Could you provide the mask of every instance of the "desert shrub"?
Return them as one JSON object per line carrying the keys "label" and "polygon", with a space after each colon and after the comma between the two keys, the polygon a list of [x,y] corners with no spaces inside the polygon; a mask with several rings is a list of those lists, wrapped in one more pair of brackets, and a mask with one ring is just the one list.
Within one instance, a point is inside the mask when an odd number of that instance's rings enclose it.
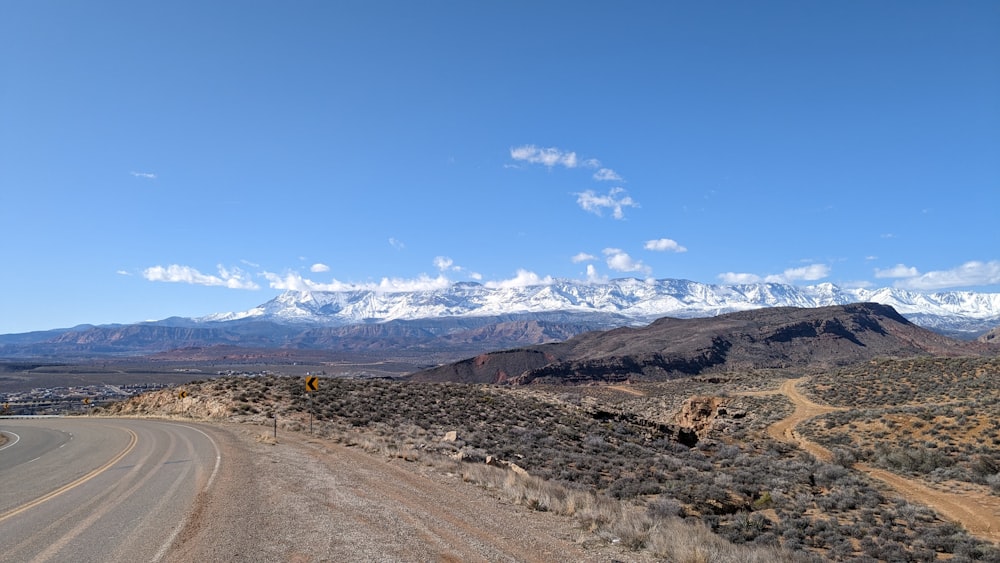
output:
{"label": "desert shrub", "polygon": [[686,516],[686,512],[682,504],[675,499],[667,497],[660,497],[652,500],[647,504],[647,512],[651,517],[659,519],[674,517],[678,517],[682,518]]}
{"label": "desert shrub", "polygon": [[[837,412],[815,421],[815,434],[836,433],[833,464],[822,463],[788,444],[770,439],[765,432],[767,422],[791,411],[787,401],[773,397],[747,398],[744,403],[766,414],[703,439],[692,449],[623,407],[621,416],[602,402],[603,416],[594,416],[593,402],[563,388],[548,396],[534,388],[512,389],[486,386],[325,379],[309,401],[303,395],[300,378],[275,378],[265,385],[245,380],[233,391],[257,402],[239,407],[245,411],[284,395],[289,416],[311,410],[318,420],[317,434],[385,456],[419,459],[427,464],[450,455],[466,461],[446,460],[455,473],[533,509],[569,515],[601,537],[670,561],[691,561],[701,557],[723,561],[840,560],[864,561],[901,553],[918,560],[928,553],[978,553],[981,545],[962,532],[941,531],[943,524],[919,510],[892,502],[868,478],[848,469],[857,459],[870,463],[876,456],[896,453],[870,442],[861,444],[845,428],[854,423],[861,441],[871,427],[885,433],[886,440],[896,439],[886,420],[927,417],[924,435],[892,445],[900,450],[918,444],[928,457],[904,459],[904,465],[935,467],[927,476],[942,476],[944,471],[974,472],[1000,490],[1000,477],[987,473],[996,451],[985,442],[980,449],[929,440],[927,433],[940,423],[940,433],[947,432],[946,413],[964,413],[970,425],[990,429],[982,403],[972,415],[965,403],[926,410],[928,414],[903,406],[884,407],[874,404],[891,396],[891,381],[871,380],[869,384],[884,391],[861,413]],[[680,404],[676,389],[691,390],[704,383],[679,382],[677,386],[646,387],[656,404],[646,412],[667,416],[662,406]],[[510,477],[511,472],[483,464],[488,455],[525,467],[529,476]],[[447,431],[457,432],[456,442],[441,442]],[[878,530],[874,540],[866,541],[869,530]],[[811,424],[799,428],[810,433]]]}
{"label": "desert shrub", "polygon": [[897,471],[919,474],[927,474],[944,467],[948,467],[954,464],[953,460],[939,450],[913,445],[909,447],[892,447],[881,445],[876,448],[874,463],[880,466]]}
{"label": "desert shrub", "polygon": [[996,495],[1000,495],[1000,474],[997,474],[986,477],[986,483],[990,486],[992,493]]}

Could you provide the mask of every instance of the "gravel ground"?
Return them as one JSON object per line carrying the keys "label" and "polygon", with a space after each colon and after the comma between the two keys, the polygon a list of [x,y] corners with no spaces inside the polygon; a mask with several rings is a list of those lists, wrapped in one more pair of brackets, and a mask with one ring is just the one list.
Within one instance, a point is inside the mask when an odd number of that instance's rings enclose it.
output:
{"label": "gravel ground", "polygon": [[593,536],[578,528],[571,518],[533,511],[499,499],[496,495],[421,463],[374,456],[363,451],[297,433],[279,431],[277,444],[266,444],[267,428],[230,424],[198,425],[214,437],[222,452],[222,464],[215,482],[199,499],[193,513],[166,559],[170,561],[265,561],[309,562],[328,561],[562,561],[585,562],[646,561],[646,557],[611,546],[593,547]]}

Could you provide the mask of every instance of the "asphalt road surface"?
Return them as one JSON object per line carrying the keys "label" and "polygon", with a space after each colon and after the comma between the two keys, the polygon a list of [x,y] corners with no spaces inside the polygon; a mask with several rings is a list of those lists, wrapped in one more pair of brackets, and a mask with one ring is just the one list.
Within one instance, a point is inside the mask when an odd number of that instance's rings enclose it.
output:
{"label": "asphalt road surface", "polygon": [[211,437],[192,425],[159,421],[116,419],[52,418],[48,419],[0,419],[0,430],[8,439],[0,449],[0,561],[130,561],[158,561],[163,559],[190,515],[197,495],[211,486],[220,463],[219,447]]}

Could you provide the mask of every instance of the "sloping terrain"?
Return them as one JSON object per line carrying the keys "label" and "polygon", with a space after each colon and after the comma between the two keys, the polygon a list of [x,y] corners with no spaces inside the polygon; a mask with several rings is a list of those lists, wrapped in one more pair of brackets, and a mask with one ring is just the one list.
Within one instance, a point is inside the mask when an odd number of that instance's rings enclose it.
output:
{"label": "sloping terrain", "polygon": [[728,314],[710,318],[682,319],[662,318],[643,328],[625,328],[583,334],[563,342],[491,353],[412,374],[414,381],[448,381],[490,383],[568,383],[642,381],[659,381],[705,373],[747,369],[824,368],[884,357],[906,357],[928,355],[978,355],[997,351],[983,343],[958,341],[916,326],[888,306],[871,303],[815,308],[770,308]]}

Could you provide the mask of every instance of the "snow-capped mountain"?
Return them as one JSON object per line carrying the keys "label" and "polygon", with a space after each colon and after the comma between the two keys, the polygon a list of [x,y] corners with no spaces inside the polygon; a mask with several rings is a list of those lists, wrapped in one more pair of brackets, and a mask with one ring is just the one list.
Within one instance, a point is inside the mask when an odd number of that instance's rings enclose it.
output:
{"label": "snow-capped mountain", "polygon": [[712,316],[730,312],[769,307],[818,307],[863,302],[874,302],[891,306],[914,323],[943,332],[978,334],[1000,324],[1000,293],[951,292],[921,293],[892,288],[870,289],[846,289],[828,283],[806,286],[769,283],[729,285],[716,285],[676,279],[646,280],[628,278],[599,283],[558,280],[552,284],[518,287],[495,287],[465,282],[443,289],[402,292],[383,292],[372,290],[325,292],[289,291],[253,309],[244,312],[216,314],[196,320],[203,323],[255,319],[275,322],[329,326],[439,318],[499,317],[510,315],[565,313],[614,315],[641,325],[663,316],[687,318]]}

